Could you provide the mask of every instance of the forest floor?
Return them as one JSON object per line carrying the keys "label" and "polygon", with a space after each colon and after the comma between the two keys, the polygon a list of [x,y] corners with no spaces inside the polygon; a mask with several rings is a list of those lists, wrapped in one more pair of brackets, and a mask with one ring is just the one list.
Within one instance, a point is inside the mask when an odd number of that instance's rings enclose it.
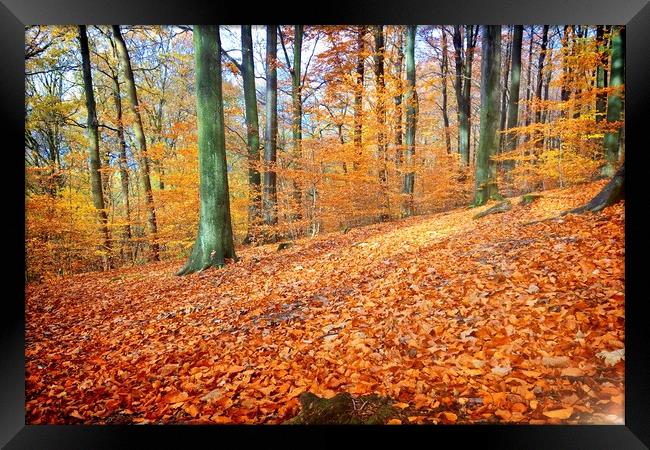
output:
{"label": "forest floor", "polygon": [[374,393],[391,398],[395,411],[387,423],[624,423],[624,206],[622,202],[601,212],[524,225],[530,221],[553,217],[588,200],[605,184],[601,182],[546,192],[536,202],[522,207],[514,198],[512,210],[473,220],[474,214],[488,208],[462,209],[326,234],[278,251],[277,244],[239,250],[240,261],[223,268],[183,277],[173,275],[185,261],[177,260],[102,273],[82,274],[47,283],[26,285],[26,423],[281,423],[300,412],[299,394],[307,391],[327,398],[344,391],[356,396]]}

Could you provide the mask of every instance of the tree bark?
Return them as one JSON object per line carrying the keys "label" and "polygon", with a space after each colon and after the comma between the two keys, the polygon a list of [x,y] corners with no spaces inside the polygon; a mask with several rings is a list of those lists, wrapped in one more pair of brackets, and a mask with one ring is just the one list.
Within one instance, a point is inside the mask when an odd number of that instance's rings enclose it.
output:
{"label": "tree bark", "polygon": [[196,94],[199,154],[199,169],[200,209],[198,234],[191,254],[185,266],[176,274],[183,275],[204,270],[210,267],[222,267],[228,259],[237,260],[234,248],[230,209],[225,142],[223,101],[222,92],[220,39],[218,25],[196,25],[193,32],[196,79]]}
{"label": "tree bark", "polygon": [[[508,101],[508,108],[506,130],[516,128],[518,123],[520,82],[521,74],[521,56],[523,32],[523,25],[514,25],[512,49],[510,80],[510,91]],[[516,148],[517,140],[517,134],[508,132],[506,140],[506,151],[512,151]],[[511,169],[514,165],[509,161],[505,168]]]}
{"label": "tree bark", "polygon": [[[623,42],[625,30],[624,27],[612,27],[611,50],[612,57],[610,82],[609,85],[613,90],[608,96],[607,109],[607,123],[617,122],[621,120],[622,104],[622,99],[621,90],[624,85],[624,69],[625,59]],[[604,141],[605,165],[602,171],[603,176],[610,176],[614,172],[618,157],[620,142],[621,129],[619,128],[614,132],[606,133]]]}
{"label": "tree bark", "polygon": [[[292,122],[293,151],[292,160],[292,165],[294,170],[299,170],[302,153],[302,101],[301,92],[302,88],[301,79],[301,61],[303,33],[304,25],[294,25],[293,65],[289,67],[292,80],[292,109],[293,113]],[[302,199],[301,182],[297,179],[293,179],[293,192],[294,210],[291,216],[292,220],[300,220],[302,216]]]}
{"label": "tree bark", "polygon": [[405,156],[406,172],[404,176],[402,193],[407,196],[404,202],[402,216],[411,216],[414,212],[414,203],[413,199],[415,180],[415,173],[413,167],[413,161],[415,154],[415,142],[417,118],[417,108],[416,73],[414,53],[416,29],[416,25],[409,25],[407,28],[406,51],[406,64],[407,82],[405,100],[406,105]]}
{"label": "tree bark", "polygon": [[376,85],[377,101],[376,113],[377,115],[377,134],[378,152],[380,160],[379,177],[379,183],[381,188],[383,199],[382,212],[380,216],[381,221],[388,220],[390,208],[388,189],[387,170],[387,157],[385,131],[385,121],[386,117],[385,98],[384,59],[384,40],[383,25],[377,25],[374,30],[375,53],[374,56],[374,68]]}
{"label": "tree bark", "polygon": [[113,96],[116,110],[117,126],[117,134],[120,146],[120,150],[118,162],[120,172],[121,190],[125,211],[125,217],[126,223],[123,229],[123,239],[128,242],[131,238],[131,230],[130,223],[131,219],[130,212],[129,187],[129,179],[126,141],[124,132],[123,117],[119,80],[117,77],[113,79],[114,83]]}
{"label": "tree bark", "polygon": [[395,58],[394,65],[395,74],[394,74],[396,89],[394,97],[394,132],[395,154],[395,161],[396,167],[400,167],[403,161],[403,151],[402,122],[402,99],[403,95],[402,68],[404,55],[403,50],[403,34],[400,29],[397,45],[397,58]]}
{"label": "tree bark", "polygon": [[130,109],[134,117],[134,132],[138,149],[138,153],[141,170],[142,181],[148,215],[148,226],[151,237],[151,259],[155,261],[160,260],[159,251],[159,245],[157,241],[157,225],[156,212],[152,190],[150,176],[149,158],[147,154],[147,146],[144,132],[135,83],[128,50],[121,33],[119,25],[113,25],[112,28],[115,39],[117,53],[120,61],[120,66],[126,86]]}
{"label": "tree bark", "polygon": [[101,173],[101,163],[99,149],[99,139],[98,122],[96,112],[96,105],[93,88],[89,49],[86,27],[85,25],[79,25],[78,28],[81,56],[82,56],[82,67],[87,113],[87,132],[89,144],[89,166],[92,197],[94,206],[97,211],[100,223],[100,233],[102,234],[104,251],[107,252],[107,260],[110,268],[110,257],[111,245],[104,202]]}
{"label": "tree bark", "polygon": [[365,45],[364,40],[365,30],[365,26],[361,25],[357,27],[356,46],[356,56],[357,60],[356,69],[356,79],[354,105],[354,137],[353,139],[355,147],[355,160],[353,164],[353,168],[356,172],[359,168],[362,156],[362,137],[363,115],[363,101],[364,79],[364,49]]}
{"label": "tree bark", "polygon": [[[538,60],[537,77],[537,82],[535,94],[535,98],[538,102],[542,100],[543,76],[544,60],[545,62],[548,39],[548,32],[549,26],[547,25],[543,25],[542,40],[540,48],[540,52]],[[541,105],[538,104],[535,108],[535,123],[540,123],[542,110]]]}
{"label": "tree bark", "polygon": [[479,139],[476,161],[475,184],[475,195],[474,206],[485,204],[490,199],[499,197],[496,182],[496,163],[490,158],[497,153],[498,145],[499,97],[499,90],[501,59],[501,25],[496,26],[483,26],[483,33],[481,71],[481,109]]}
{"label": "tree bark", "polygon": [[248,230],[244,242],[249,243],[255,239],[255,230],[259,223],[261,216],[261,177],[259,169],[260,159],[260,148],[259,127],[253,55],[252,30],[251,25],[241,25],[242,58],[242,72],[245,106],[245,118],[247,131],[249,199],[248,216]]}
{"label": "tree bark", "polygon": [[505,61],[503,61],[505,72],[503,76],[503,84],[501,104],[500,122],[499,147],[500,151],[502,149],[505,142],[503,132],[505,130],[507,119],[508,84],[509,80],[509,71],[511,66],[510,62],[512,54],[513,40],[512,31],[508,31],[509,41],[506,50],[506,56]]}
{"label": "tree bark", "polygon": [[267,25],[266,35],[266,117],[264,160],[266,167],[263,180],[264,186],[264,195],[263,199],[264,209],[264,220],[266,225],[273,225],[277,224],[277,191],[276,187],[277,179],[276,169],[277,151],[277,38],[277,34],[276,27],[272,25]]}
{"label": "tree bark", "polygon": [[444,27],[441,27],[442,43],[441,71],[442,77],[442,111],[444,128],[445,142],[447,154],[451,154],[451,139],[449,125],[447,87],[447,81],[449,69],[448,66],[448,50],[446,34]]}
{"label": "tree bark", "polygon": [[597,123],[602,121],[602,120],[606,115],[607,95],[603,91],[606,86],[607,70],[608,57],[605,48],[605,41],[604,37],[605,29],[604,25],[598,25],[596,29],[596,38],[599,55],[599,63],[596,72],[596,86],[598,90],[596,98],[596,113],[595,118]]}
{"label": "tree bark", "polygon": [[461,161],[464,166],[468,166],[470,159],[469,150],[471,122],[471,74],[472,70],[473,54],[476,43],[476,33],[473,25],[468,25],[465,30],[466,51],[463,47],[463,38],[461,33],[460,26],[454,26],[454,33],[453,42],[455,50],[456,84],[455,86],[458,109],[459,137],[459,152],[461,156]]}

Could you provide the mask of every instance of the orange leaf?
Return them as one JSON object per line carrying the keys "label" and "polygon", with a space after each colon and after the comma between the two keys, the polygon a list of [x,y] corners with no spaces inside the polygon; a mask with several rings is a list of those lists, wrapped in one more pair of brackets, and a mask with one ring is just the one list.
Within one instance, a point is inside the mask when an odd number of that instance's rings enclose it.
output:
{"label": "orange leaf", "polygon": [[188,394],[185,392],[172,391],[165,395],[162,400],[165,403],[169,403],[169,404],[182,402],[186,400],[188,398]]}
{"label": "orange leaf", "polygon": [[294,388],[287,396],[287,399],[290,399],[299,396],[304,390],[304,388],[302,387],[296,387],[298,388]]}
{"label": "orange leaf", "polygon": [[212,416],[211,415],[210,420],[218,424],[225,424],[232,423],[232,419],[229,417],[216,414]]}
{"label": "orange leaf", "polygon": [[573,410],[572,406],[571,407],[561,409],[549,411],[542,412],[546,417],[560,419],[567,419],[573,414]]}
{"label": "orange leaf", "polygon": [[566,368],[562,369],[561,374],[561,376],[567,376],[576,377],[583,376],[584,372],[580,369],[578,368],[572,367],[570,368]]}

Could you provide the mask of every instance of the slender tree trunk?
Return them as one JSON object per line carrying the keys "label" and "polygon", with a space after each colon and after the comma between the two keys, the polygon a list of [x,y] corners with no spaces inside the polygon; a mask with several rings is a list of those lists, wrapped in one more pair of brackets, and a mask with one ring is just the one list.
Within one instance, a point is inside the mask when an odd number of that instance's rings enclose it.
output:
{"label": "slender tree trunk", "polygon": [[[292,82],[292,93],[293,115],[292,125],[293,143],[293,166],[294,170],[299,170],[302,152],[302,122],[301,71],[301,62],[303,31],[303,25],[294,25],[293,67],[291,68]],[[292,220],[300,220],[302,216],[302,201],[301,182],[294,178],[293,185],[293,197],[295,205],[295,210],[292,216]]]}
{"label": "slender tree trunk", "polygon": [[[617,122],[621,120],[622,104],[622,89],[624,85],[624,71],[625,57],[623,44],[625,29],[624,27],[613,27],[611,41],[611,73],[609,86],[614,90],[608,95],[607,112],[607,123]],[[604,141],[605,165],[601,172],[605,176],[612,176],[614,172],[617,163],[620,144],[621,129],[618,127],[617,131],[606,133]]]}
{"label": "slender tree trunk", "polygon": [[[570,89],[569,85],[570,77],[570,70],[569,61],[570,47],[569,35],[570,29],[568,25],[565,25],[563,30],[562,45],[562,67],[563,77],[561,89],[561,100],[563,103],[567,102],[570,98]],[[563,109],[562,117],[566,117],[566,114]]]}
{"label": "slender tree trunk", "polygon": [[402,69],[404,55],[403,50],[403,32],[400,30],[397,43],[397,57],[394,62],[395,78],[396,91],[394,97],[394,132],[395,154],[395,161],[396,167],[400,167],[403,161],[403,156],[402,119],[402,98],[403,94]]}
{"label": "slender tree trunk", "polygon": [[362,137],[363,115],[363,101],[364,79],[364,42],[365,26],[361,25],[357,27],[356,56],[357,60],[356,69],[356,79],[354,105],[354,132],[355,160],[353,164],[353,168],[356,172],[359,168],[362,156]]}
{"label": "slender tree trunk", "polygon": [[273,225],[277,224],[277,189],[276,185],[277,181],[276,167],[277,153],[277,108],[277,34],[276,27],[272,25],[267,25],[266,35],[266,117],[264,160],[266,167],[263,180],[264,194],[263,200],[264,206],[264,220],[267,225]]}
{"label": "slender tree trunk", "polygon": [[528,54],[527,65],[526,90],[526,103],[527,107],[526,110],[525,125],[527,126],[531,123],[532,115],[531,109],[530,102],[532,96],[531,88],[532,90],[532,60],[534,36],[534,26],[531,26],[530,31],[530,38]]}
{"label": "slender tree trunk", "polygon": [[377,119],[377,134],[378,152],[380,160],[379,181],[383,198],[382,212],[380,216],[380,220],[384,221],[389,218],[390,207],[388,189],[387,170],[387,157],[385,131],[385,120],[386,116],[385,99],[384,58],[384,40],[383,25],[377,25],[374,30],[375,51],[374,58],[374,67],[377,97],[377,105],[376,109]]}
{"label": "slender tree trunk", "polygon": [[[542,35],[542,39],[538,61],[537,76],[537,82],[535,94],[535,98],[538,103],[542,100],[543,77],[543,73],[544,63],[546,56],[547,47],[548,41],[548,32],[549,26],[544,24]],[[535,108],[535,123],[540,123],[541,121],[542,108],[540,104],[537,104]]]}
{"label": "slender tree trunk", "polygon": [[255,240],[255,229],[259,224],[261,216],[261,177],[259,169],[260,159],[260,148],[259,127],[254,68],[252,34],[252,27],[248,25],[241,25],[242,58],[242,72],[244,91],[246,128],[247,128],[248,163],[249,204],[248,211],[248,230],[244,242],[249,243]]}
{"label": "slender tree trunk", "polygon": [[104,243],[104,251],[107,252],[107,258],[108,266],[110,267],[110,257],[111,245],[103,194],[101,174],[101,165],[99,147],[99,139],[98,122],[96,112],[96,106],[93,89],[89,49],[86,26],[81,24],[78,28],[79,36],[80,48],[82,59],[82,67],[87,113],[87,132],[89,144],[89,165],[91,188],[93,203],[98,215],[100,223],[100,230]]}
{"label": "slender tree trunk", "polygon": [[417,116],[417,109],[416,74],[414,53],[416,29],[416,25],[407,25],[406,53],[406,61],[407,85],[405,98],[406,108],[406,125],[405,142],[406,146],[405,159],[407,173],[404,174],[402,193],[407,196],[403,205],[402,216],[411,216],[414,212],[414,203],[413,199],[415,180],[415,173],[413,167],[413,162],[415,154],[415,143]]}
{"label": "slender tree trunk", "polygon": [[[515,25],[513,33],[512,51],[510,81],[510,92],[508,100],[508,108],[506,130],[516,128],[518,123],[520,82],[521,72],[521,57],[523,30],[523,25]],[[517,142],[517,134],[508,132],[506,140],[506,151],[511,151],[515,150]],[[509,161],[505,168],[512,169],[513,166],[512,161]]]}
{"label": "slender tree trunk", "polygon": [[[548,60],[547,65],[546,76],[544,77],[543,98],[544,101],[547,102],[549,98],[549,92],[552,75],[552,70],[548,70],[548,66],[552,60],[553,49],[552,47],[548,49]],[[549,106],[544,106],[542,109],[542,114],[541,123],[548,123]]]}
{"label": "slender tree trunk", "polygon": [[120,61],[120,66],[126,86],[129,99],[129,105],[134,118],[134,132],[138,149],[139,160],[141,168],[141,175],[148,216],[148,225],[151,241],[151,259],[155,261],[160,260],[159,251],[159,245],[157,241],[157,226],[156,213],[151,185],[149,159],[147,152],[146,140],[142,123],[136,88],[128,50],[121,33],[119,25],[112,26],[118,56]]}
{"label": "slender tree trunk", "polygon": [[468,166],[470,159],[469,150],[471,123],[471,82],[473,55],[476,42],[476,33],[473,25],[467,25],[465,29],[466,50],[464,52],[462,34],[459,26],[454,26],[454,36],[453,41],[455,50],[456,70],[456,93],[458,108],[459,138],[459,152],[461,156],[461,161],[464,166]]}
{"label": "slender tree trunk", "polygon": [[445,141],[447,152],[447,154],[451,154],[451,140],[449,124],[447,90],[447,81],[449,68],[448,67],[448,50],[446,32],[443,27],[441,27],[442,45],[441,71],[442,77],[442,109],[444,129]]}
{"label": "slender tree trunk", "polygon": [[121,189],[125,210],[125,219],[126,223],[123,228],[123,239],[126,243],[130,242],[132,236],[130,223],[131,219],[130,214],[129,187],[129,176],[128,171],[127,148],[124,132],[122,106],[119,82],[117,75],[113,80],[114,84],[113,95],[116,110],[117,124],[117,134],[120,147],[118,162],[120,173]]}
{"label": "slender tree trunk", "polygon": [[177,274],[182,275],[204,270],[210,267],[222,267],[228,259],[237,260],[234,248],[230,209],[225,142],[223,101],[222,97],[221,58],[219,28],[215,25],[196,25],[193,32],[196,79],[196,92],[199,156],[199,169],[200,209],[198,234],[191,254],[186,264]]}
{"label": "slender tree trunk", "polygon": [[595,118],[597,123],[601,121],[606,115],[607,94],[603,92],[606,83],[608,58],[605,51],[604,38],[605,27],[602,25],[598,25],[596,29],[596,39],[598,47],[599,57],[599,63],[597,67],[596,86],[598,90],[596,101],[596,113]]}
{"label": "slender tree trunk", "polygon": [[476,162],[475,183],[475,196],[474,205],[482,205],[490,199],[498,196],[496,180],[496,163],[490,159],[496,154],[498,147],[499,93],[501,58],[501,25],[495,26],[483,26],[481,73],[481,110],[479,140]]}
{"label": "slender tree trunk", "polygon": [[511,65],[510,63],[512,52],[513,40],[512,31],[509,30],[508,35],[508,44],[506,50],[506,57],[504,63],[504,70],[502,95],[501,104],[500,122],[499,147],[500,151],[503,148],[505,141],[503,133],[505,130],[507,118],[508,83],[509,71]]}

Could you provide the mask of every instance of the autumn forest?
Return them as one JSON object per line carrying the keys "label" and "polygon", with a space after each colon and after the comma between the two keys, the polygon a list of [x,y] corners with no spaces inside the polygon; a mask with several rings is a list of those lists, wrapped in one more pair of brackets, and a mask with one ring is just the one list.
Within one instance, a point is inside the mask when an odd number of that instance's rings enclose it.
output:
{"label": "autumn forest", "polygon": [[369,424],[527,423],[612,424],[624,423],[624,293],[625,27],[613,25],[475,25],[49,26],[25,26],[25,169],[26,423],[144,424]]}

